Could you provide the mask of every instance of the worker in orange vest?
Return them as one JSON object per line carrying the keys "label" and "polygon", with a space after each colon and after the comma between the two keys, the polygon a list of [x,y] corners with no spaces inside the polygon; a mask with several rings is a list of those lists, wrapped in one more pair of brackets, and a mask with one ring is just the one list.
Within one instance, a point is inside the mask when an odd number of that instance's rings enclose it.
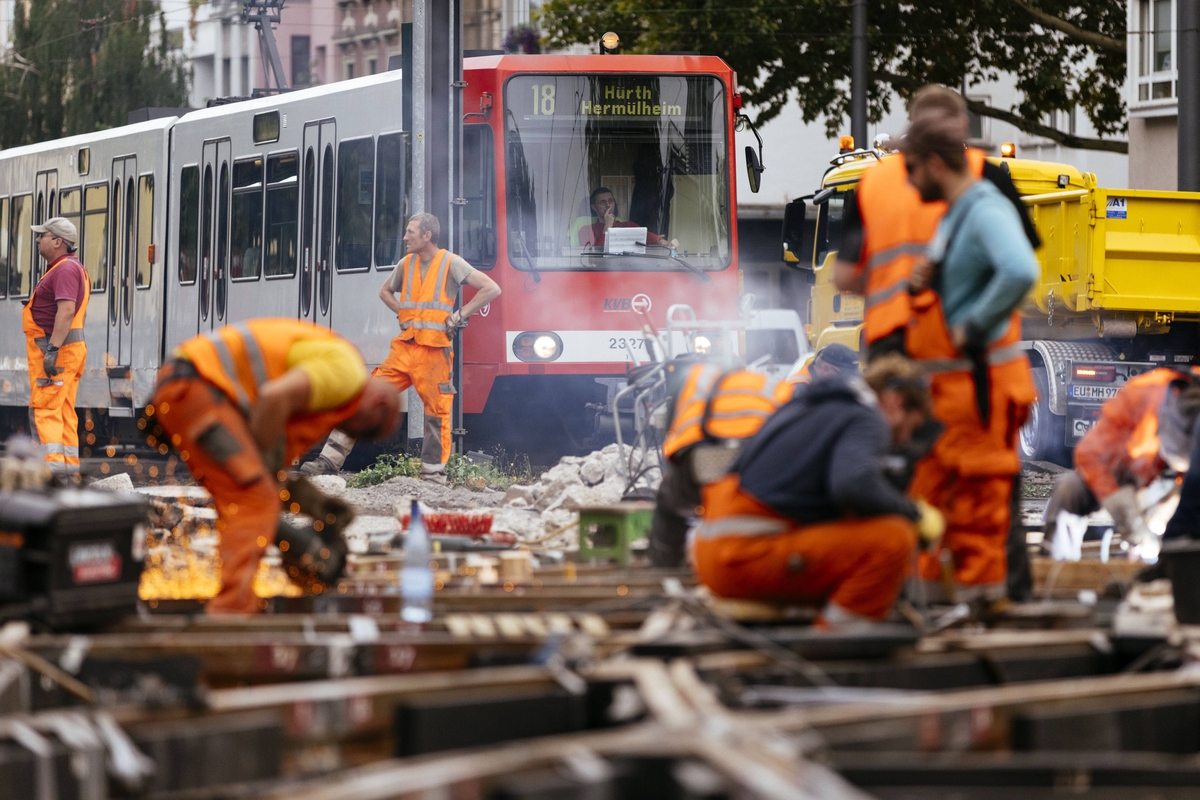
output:
{"label": "worker in orange vest", "polygon": [[[863,173],[851,200],[844,205],[841,238],[834,275],[836,288],[864,295],[863,336],[867,346],[867,361],[885,352],[903,352],[905,331],[912,316],[907,282],[914,264],[922,257],[948,207],[943,200],[924,202],[909,181],[902,155],[886,156]],[[971,175],[992,182],[1020,211],[1024,233],[1035,249],[1041,243],[1007,171],[986,161],[984,152],[968,147],[967,162]],[[925,114],[940,114],[959,120],[965,132],[969,120],[960,94],[933,84],[918,91],[909,105],[910,120]]]}
{"label": "worker in orange vest", "polygon": [[[487,275],[471,266],[462,258],[438,247],[441,226],[436,216],[420,212],[409,219],[404,238],[408,254],[400,261],[380,290],[380,298],[391,311],[397,314],[401,332],[392,342],[389,354],[372,375],[388,381],[401,393],[412,385],[423,403],[425,424],[421,458],[421,478],[445,484],[445,465],[450,457],[454,387],[452,370],[454,358],[452,336],[467,324],[468,318],[500,296],[501,288]],[[306,475],[339,472],[355,442],[335,430],[317,458],[301,468]],[[453,307],[463,283],[477,289],[476,294],[457,311]]]}
{"label": "worker in orange vest", "polygon": [[965,127],[958,116],[929,112],[913,118],[902,145],[908,178],[924,202],[944,201],[948,206],[924,260],[916,265],[908,281],[911,312],[904,348],[932,378],[935,416],[946,427],[930,454],[917,465],[910,491],[941,509],[948,523],[942,550],[922,554],[920,576],[940,587],[944,576],[954,575],[954,600],[997,600],[1005,595],[1013,483],[1020,469],[1015,440],[1036,396],[1028,360],[1020,344],[1020,321],[1015,310],[1039,276],[1039,265],[1011,201],[991,183],[978,178],[965,151]]}
{"label": "worker in orange vest", "polygon": [[84,327],[91,287],[88,275],[76,256],[77,229],[71,221],[60,216],[31,227],[35,234],[38,253],[48,264],[48,268],[26,302],[22,314],[22,327],[26,340],[30,393],[31,432],[35,435],[50,470],[68,473],[79,473],[79,455],[78,419],[75,403],[86,360],[87,350],[84,338]]}
{"label": "worker in orange vest", "polygon": [[[294,581],[327,584],[338,576],[344,563],[345,547],[340,535],[349,508],[322,496],[310,485],[292,483],[285,469],[330,431],[338,428],[353,437],[387,438],[399,415],[399,394],[386,380],[368,379],[364,361],[354,345],[331,330],[293,319],[262,318],[224,327],[184,342],[160,372],[157,388],[146,414],[152,422],[151,445],[171,443],[196,480],[211,493],[217,510],[222,568],[222,589],[207,605],[208,612],[255,612],[259,606],[251,585],[262,551],[282,533],[278,545]],[[314,517],[310,530],[294,529],[279,520],[285,502],[290,510]]]}
{"label": "worker in orange vest", "polygon": [[724,475],[737,454],[740,442],[756,433],[778,406],[788,401],[799,388],[808,385],[812,380],[839,376],[850,378],[858,374],[858,356],[843,344],[826,345],[797,375],[776,383],[763,374],[739,368],[724,372],[715,364],[682,362],[667,365],[667,385],[672,413],[663,445],[665,473],[657,494],[655,514],[648,538],[651,564],[662,567],[679,566],[683,561],[689,519],[695,517],[702,487]]}
{"label": "worker in orange vest", "polygon": [[928,383],[916,365],[893,353],[870,364],[862,378],[819,378],[781,408],[743,448],[727,475],[703,488],[702,522],[695,531],[694,554],[697,576],[712,592],[723,597],[824,604],[821,621],[828,627],[883,619],[902,587],[918,532],[922,541],[935,542],[944,528],[940,513],[927,503],[911,501],[884,478],[882,461],[889,446],[901,445],[932,414]]}
{"label": "worker in orange vest", "polygon": [[1104,403],[1098,420],[1074,449],[1075,470],[1060,476],[1045,514],[1045,532],[1050,537],[1055,531],[1060,511],[1082,516],[1092,513],[1102,507],[1111,515],[1117,532],[1132,545],[1139,545],[1151,535],[1137,501],[1137,491],[1149,485],[1169,468],[1181,474],[1188,473],[1195,428],[1200,409],[1200,372],[1185,369],[1159,368],[1130,379],[1113,398]]}

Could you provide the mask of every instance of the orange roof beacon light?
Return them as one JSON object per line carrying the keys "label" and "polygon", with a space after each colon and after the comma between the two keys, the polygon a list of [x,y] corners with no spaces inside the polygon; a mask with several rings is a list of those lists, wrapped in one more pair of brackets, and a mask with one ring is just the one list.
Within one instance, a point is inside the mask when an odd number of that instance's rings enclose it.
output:
{"label": "orange roof beacon light", "polygon": [[603,34],[600,40],[600,49],[602,54],[614,54],[619,52],[620,42],[619,36],[614,32],[610,31]]}
{"label": "orange roof beacon light", "polygon": [[842,154],[848,153],[853,151],[855,147],[854,137],[850,135],[844,135],[839,138],[839,153]]}
{"label": "orange roof beacon light", "polygon": [[1016,154],[1016,145],[1012,142],[1003,142],[1000,147],[1000,156],[1003,158],[1015,158]]}

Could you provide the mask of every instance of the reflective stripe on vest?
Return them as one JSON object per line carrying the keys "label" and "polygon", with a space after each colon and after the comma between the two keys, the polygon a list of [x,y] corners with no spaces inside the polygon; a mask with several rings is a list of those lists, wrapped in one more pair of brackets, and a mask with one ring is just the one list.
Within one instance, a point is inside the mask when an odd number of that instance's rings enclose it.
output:
{"label": "reflective stripe on vest", "polygon": [[789,524],[783,520],[754,515],[731,515],[701,522],[695,529],[696,538],[711,539],[727,536],[737,536],[750,537],[782,534],[790,529]]}

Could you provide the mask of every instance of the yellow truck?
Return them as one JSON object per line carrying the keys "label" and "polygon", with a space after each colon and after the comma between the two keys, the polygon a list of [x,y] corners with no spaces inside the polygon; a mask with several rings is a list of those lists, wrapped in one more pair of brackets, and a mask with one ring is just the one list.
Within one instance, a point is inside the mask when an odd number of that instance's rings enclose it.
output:
{"label": "yellow truck", "polygon": [[[1020,451],[1024,459],[1068,462],[1069,451],[1095,422],[1102,402],[1114,395],[1129,378],[1159,366],[1192,364],[1200,348],[1200,194],[1099,188],[1095,176],[1068,165],[1012,158],[990,159],[1006,168],[1028,208],[1044,245],[1037,251],[1042,275],[1022,304],[1024,346],[1028,349],[1039,398],[1020,437]],[[814,349],[836,341],[858,349],[862,342],[863,298],[838,291],[831,281],[845,203],[851,202],[860,175],[885,154],[872,149],[847,152],[832,161],[817,192],[792,202],[785,211],[782,257],[789,266],[811,273],[812,283],[805,330]]]}

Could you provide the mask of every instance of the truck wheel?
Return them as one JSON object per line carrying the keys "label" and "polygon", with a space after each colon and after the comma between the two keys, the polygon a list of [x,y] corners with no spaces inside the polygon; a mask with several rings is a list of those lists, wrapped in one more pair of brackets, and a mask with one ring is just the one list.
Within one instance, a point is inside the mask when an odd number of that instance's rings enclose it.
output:
{"label": "truck wheel", "polygon": [[1043,367],[1035,367],[1031,370],[1038,397],[1037,401],[1031,406],[1029,419],[1019,432],[1018,441],[1018,453],[1023,461],[1049,461],[1062,464],[1067,463],[1067,452],[1064,444],[1065,428],[1065,417],[1051,413],[1049,402],[1049,392],[1047,370]]}

